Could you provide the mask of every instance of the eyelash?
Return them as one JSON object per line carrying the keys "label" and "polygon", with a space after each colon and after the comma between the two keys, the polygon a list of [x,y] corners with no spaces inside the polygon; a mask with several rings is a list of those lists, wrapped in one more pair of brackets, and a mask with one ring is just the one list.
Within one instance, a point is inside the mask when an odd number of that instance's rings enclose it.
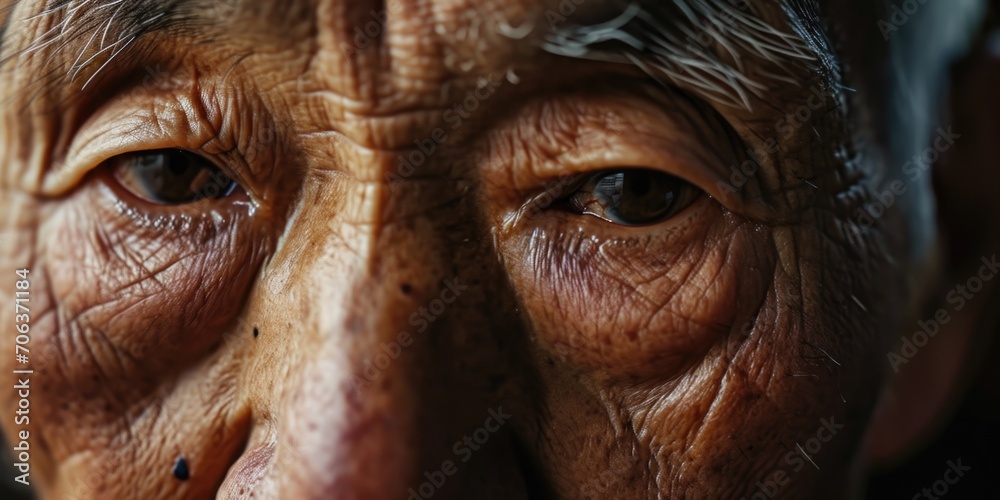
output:
{"label": "eyelash", "polygon": [[[179,206],[193,204],[205,199],[221,200],[227,198],[238,188],[239,184],[232,179],[225,168],[221,168],[208,158],[188,151],[176,149],[158,149],[122,154],[114,157],[105,162],[105,168],[110,170],[116,181],[136,197],[148,203],[171,206]],[[194,193],[192,199],[169,200],[166,191],[170,191],[170,186]],[[189,177],[186,187],[182,185],[172,186],[164,180],[164,176],[173,176],[170,180],[177,182],[185,180],[182,172],[177,172],[174,167],[183,166]],[[158,189],[160,193],[152,193]]]}
{"label": "eyelash", "polygon": [[[705,191],[697,186],[686,181],[682,178],[652,169],[638,168],[610,168],[588,172],[561,176],[547,182],[514,212],[507,215],[502,222],[502,227],[505,231],[547,212],[556,212],[571,218],[599,218],[602,224],[616,226],[622,229],[642,227],[648,228],[663,224],[684,214],[691,205],[697,203],[698,199],[706,195]],[[598,177],[630,171],[639,172],[651,172],[662,177],[668,177],[680,182],[683,188],[694,192],[693,197],[686,200],[686,204],[674,212],[660,220],[642,224],[629,224],[613,221],[587,213],[579,213],[570,200],[585,186]],[[596,197],[590,197],[596,202]]]}
{"label": "eyelash", "polygon": [[[102,165],[100,171],[95,173],[103,180],[100,184],[106,210],[130,224],[136,232],[136,236],[142,236],[151,240],[159,240],[163,238],[179,238],[203,242],[225,228],[232,228],[239,224],[247,222],[246,218],[254,216],[257,207],[248,199],[247,189],[241,187],[245,184],[236,180],[238,188],[225,204],[206,205],[200,204],[164,205],[156,204],[141,198],[119,182],[109,165]],[[235,179],[232,168],[218,167],[224,172]],[[220,163],[212,161],[216,166]]]}

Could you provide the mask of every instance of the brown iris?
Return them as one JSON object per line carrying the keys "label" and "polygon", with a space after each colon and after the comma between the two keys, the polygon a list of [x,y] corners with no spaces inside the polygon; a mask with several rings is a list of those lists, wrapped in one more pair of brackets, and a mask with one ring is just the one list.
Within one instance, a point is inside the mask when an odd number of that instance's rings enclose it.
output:
{"label": "brown iris", "polygon": [[602,172],[587,178],[574,194],[567,199],[570,209],[578,213],[595,216],[613,223],[628,226],[637,226],[653,224],[669,218],[690,204],[697,196],[699,191],[688,183],[678,178],[658,171],[646,169],[629,169],[620,171]]}
{"label": "brown iris", "polygon": [[228,175],[205,158],[187,151],[176,149],[165,149],[124,154],[113,158],[107,162],[119,183],[137,197],[153,203],[168,205],[190,204],[204,198],[216,199],[226,197],[233,192],[236,184]]}

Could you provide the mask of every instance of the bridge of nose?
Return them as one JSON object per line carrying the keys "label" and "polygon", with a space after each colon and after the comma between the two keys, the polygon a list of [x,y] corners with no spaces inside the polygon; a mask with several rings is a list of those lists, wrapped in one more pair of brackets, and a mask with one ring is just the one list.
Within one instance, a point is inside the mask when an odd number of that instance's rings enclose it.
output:
{"label": "bridge of nose", "polygon": [[471,211],[454,183],[443,180],[402,181],[393,186],[341,177],[336,187],[305,186],[306,200],[292,220],[259,289],[260,303],[279,311],[273,326],[263,331],[259,347],[273,349],[262,371],[274,379],[272,393],[264,396],[277,439],[275,460],[269,474],[282,492],[299,494],[303,498],[402,498],[409,485],[419,485],[421,474],[452,454],[453,436],[461,437],[467,419],[463,412],[449,410],[468,398],[470,382],[483,377],[457,356],[485,359],[491,356],[476,338],[490,332],[473,331],[485,322],[479,316],[482,293],[472,282],[484,282],[480,258],[465,266],[461,242],[481,241],[466,214]]}

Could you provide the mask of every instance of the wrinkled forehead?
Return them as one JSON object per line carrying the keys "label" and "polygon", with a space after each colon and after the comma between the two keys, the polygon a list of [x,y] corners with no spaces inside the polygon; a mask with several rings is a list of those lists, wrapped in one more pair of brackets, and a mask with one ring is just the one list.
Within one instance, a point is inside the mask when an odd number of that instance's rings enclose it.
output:
{"label": "wrinkled forehead", "polygon": [[[214,41],[225,40],[230,47],[243,40],[247,49],[300,43],[312,54],[310,64],[328,69],[326,86],[351,99],[365,99],[364,93],[392,92],[394,86],[414,86],[414,76],[431,83],[462,75],[480,75],[530,64],[545,56],[576,60],[619,63],[638,67],[653,78],[682,87],[691,87],[710,101],[747,107],[750,96],[778,85],[802,85],[817,75],[832,80],[836,78],[836,64],[815,3],[736,0],[625,1],[621,0],[391,0],[387,1],[297,0],[266,2],[243,0],[22,0],[15,2],[3,51],[3,59],[39,59],[52,74],[73,75],[73,82],[83,82],[111,59],[123,60],[164,47],[161,36],[190,38],[203,42],[189,46],[198,51],[211,51]],[[785,74],[775,80],[772,70],[756,69],[769,65]]]}
{"label": "wrinkled forehead", "polygon": [[[284,60],[282,64],[307,66],[323,88],[341,96],[346,107],[358,112],[391,113],[412,105],[413,96],[440,91],[441,81],[465,80],[468,85],[481,85],[481,75],[499,73],[515,81],[534,72],[550,77],[549,58],[581,65],[610,62],[640,70],[653,80],[664,82],[722,106],[750,108],[752,99],[791,93],[819,82],[830,87],[860,87],[874,97],[867,103],[875,108],[899,98],[899,88],[926,101],[918,104],[910,99],[898,105],[912,110],[876,109],[873,114],[921,129],[931,118],[913,121],[912,108],[928,108],[943,65],[967,32],[981,1],[925,2],[907,20],[908,27],[887,38],[881,26],[890,13],[883,2],[867,0],[356,0],[289,0],[271,3],[254,0],[12,0],[4,12],[4,31],[0,63],[17,62],[25,91],[39,93],[38,79],[63,95],[80,95],[94,77],[163,51],[206,52],[225,47],[234,51],[232,58],[274,47],[299,46],[309,61]],[[839,69],[851,68],[846,81]]]}

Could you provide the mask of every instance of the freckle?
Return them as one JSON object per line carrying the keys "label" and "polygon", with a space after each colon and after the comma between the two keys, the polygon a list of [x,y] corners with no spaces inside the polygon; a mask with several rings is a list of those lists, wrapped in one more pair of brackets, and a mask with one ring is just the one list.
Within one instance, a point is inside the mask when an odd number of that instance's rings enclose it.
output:
{"label": "freckle", "polygon": [[176,478],[183,481],[189,479],[189,470],[186,461],[183,457],[179,457],[176,462],[173,469],[173,473]]}
{"label": "freckle", "polygon": [[254,327],[253,332],[253,337],[256,338],[258,337],[259,333],[259,331],[257,327]]}
{"label": "freckle", "polygon": [[403,294],[408,295],[412,292],[412,288],[410,284],[405,283],[401,285],[401,290]]}

